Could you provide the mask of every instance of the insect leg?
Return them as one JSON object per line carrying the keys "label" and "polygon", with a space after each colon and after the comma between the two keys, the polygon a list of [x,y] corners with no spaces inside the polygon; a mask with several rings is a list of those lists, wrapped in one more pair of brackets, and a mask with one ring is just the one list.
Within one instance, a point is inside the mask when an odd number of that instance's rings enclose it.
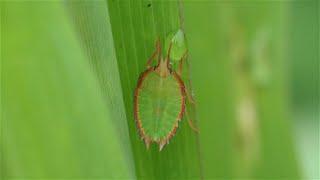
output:
{"label": "insect leg", "polygon": [[191,92],[186,88],[185,90],[186,94],[187,97],[189,102],[194,105],[196,104],[194,98],[193,100],[193,96],[189,93]]}
{"label": "insect leg", "polygon": [[190,127],[195,133],[199,133],[199,129],[195,126],[190,118],[187,108],[185,111],[186,117],[188,121],[188,123]]}
{"label": "insect leg", "polygon": [[188,53],[188,51],[186,51],[181,58],[179,63],[178,72],[177,70],[178,75],[182,76],[182,72],[183,62],[187,59]]}
{"label": "insect leg", "polygon": [[148,69],[150,67],[152,62],[155,58],[158,53],[159,58],[160,60],[161,54],[161,50],[160,39],[158,38],[156,42],[156,49],[148,60],[146,65]]}
{"label": "insect leg", "polygon": [[[182,74],[183,62],[186,61],[188,55],[188,51],[186,51],[181,58],[179,62],[179,66],[177,72],[177,73],[181,78],[182,76]],[[187,97],[190,103],[193,103],[191,104],[195,105],[195,101],[194,101],[193,97],[188,90],[188,88],[185,89]]]}

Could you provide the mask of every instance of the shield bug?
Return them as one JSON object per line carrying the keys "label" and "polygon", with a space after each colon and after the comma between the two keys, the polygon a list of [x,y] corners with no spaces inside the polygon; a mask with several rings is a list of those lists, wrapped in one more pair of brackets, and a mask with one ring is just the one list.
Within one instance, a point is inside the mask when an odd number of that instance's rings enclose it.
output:
{"label": "shield bug", "polygon": [[[165,58],[162,58],[160,41],[158,40],[156,44],[156,49],[147,62],[147,69],[140,75],[134,94],[134,115],[137,127],[141,137],[145,143],[148,150],[151,143],[158,143],[160,152],[169,141],[175,134],[184,114],[187,113],[186,108],[186,101],[187,97],[193,104],[193,100],[186,90],[185,85],[181,77],[182,69],[182,64],[187,55],[186,51],[181,58],[177,72],[170,66],[170,55],[172,43],[170,43],[167,54]],[[151,66],[152,62],[157,56],[157,66]],[[196,131],[197,131],[190,120],[188,120],[190,127]]]}

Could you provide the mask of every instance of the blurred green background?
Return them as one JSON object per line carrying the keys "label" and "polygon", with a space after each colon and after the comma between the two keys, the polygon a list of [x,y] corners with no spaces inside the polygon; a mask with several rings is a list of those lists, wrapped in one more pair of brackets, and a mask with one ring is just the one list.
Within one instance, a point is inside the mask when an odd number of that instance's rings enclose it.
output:
{"label": "blurred green background", "polygon": [[[0,5],[1,81],[0,179],[188,179],[319,179],[319,55],[320,9],[318,0],[297,1],[250,0],[240,1],[215,1],[171,0],[143,1],[139,0],[19,1],[1,0]],[[133,92],[139,75],[145,68],[146,61],[153,51],[155,42],[158,36],[163,43],[169,34],[180,29],[185,33],[189,54],[187,63],[184,67],[183,79],[196,101],[196,106],[188,105],[192,118],[200,129],[200,133],[196,134],[189,128],[186,120],[182,121],[175,137],[160,153],[155,145],[148,151],[138,135],[133,118]]]}

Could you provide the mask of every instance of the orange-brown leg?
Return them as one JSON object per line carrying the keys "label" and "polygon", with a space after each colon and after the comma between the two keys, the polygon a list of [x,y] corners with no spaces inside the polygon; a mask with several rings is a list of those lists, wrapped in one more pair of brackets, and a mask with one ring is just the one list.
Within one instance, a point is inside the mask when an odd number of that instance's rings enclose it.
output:
{"label": "orange-brown leg", "polygon": [[190,93],[188,89],[186,87],[185,91],[188,99],[191,104],[195,105],[196,104],[194,99],[193,98],[193,97]]}
{"label": "orange-brown leg", "polygon": [[[186,61],[188,54],[188,52],[186,51],[181,58],[179,62],[178,71],[177,69],[177,73],[181,78],[182,76],[182,74],[183,62]],[[195,104],[195,102],[193,98],[193,97],[188,90],[188,88],[185,89],[187,97],[190,103]]]}
{"label": "orange-brown leg", "polygon": [[158,61],[160,60],[161,56],[161,50],[160,39],[158,38],[156,42],[156,49],[148,60],[146,65],[148,69],[149,68],[150,68],[152,62],[155,58],[157,54],[158,56]]}
{"label": "orange-brown leg", "polygon": [[179,62],[178,71],[177,72],[180,77],[182,74],[183,62],[187,59],[188,53],[188,51],[186,51],[181,58]]}
{"label": "orange-brown leg", "polygon": [[187,108],[185,111],[186,117],[188,121],[188,123],[190,127],[195,133],[199,133],[199,129],[195,126],[190,118]]}
{"label": "orange-brown leg", "polygon": [[[183,63],[186,59],[188,54],[187,50],[182,57],[181,57],[178,68],[177,73],[181,78],[182,74]],[[195,126],[190,118],[188,111],[188,109],[185,110],[186,117],[188,121],[188,123],[190,127],[194,132],[199,133],[199,129]],[[185,88],[186,95],[188,99],[191,104],[195,105],[195,102],[193,98],[188,90],[188,88]]]}

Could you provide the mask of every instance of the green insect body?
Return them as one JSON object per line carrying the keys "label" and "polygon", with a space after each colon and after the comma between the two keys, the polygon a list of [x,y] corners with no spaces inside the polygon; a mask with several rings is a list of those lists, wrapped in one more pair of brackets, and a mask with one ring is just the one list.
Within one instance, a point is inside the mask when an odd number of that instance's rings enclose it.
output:
{"label": "green insect body", "polygon": [[140,75],[134,95],[134,110],[135,120],[141,137],[144,141],[148,149],[151,143],[158,143],[160,152],[164,146],[169,143],[169,141],[175,134],[179,124],[185,112],[186,95],[185,86],[179,74],[171,68],[169,63],[170,57],[169,57],[171,46],[169,48],[167,57],[164,60],[159,53],[161,52],[159,42],[157,45],[157,50],[147,63],[150,64],[154,56],[158,55],[158,64],[153,67],[149,67]]}

